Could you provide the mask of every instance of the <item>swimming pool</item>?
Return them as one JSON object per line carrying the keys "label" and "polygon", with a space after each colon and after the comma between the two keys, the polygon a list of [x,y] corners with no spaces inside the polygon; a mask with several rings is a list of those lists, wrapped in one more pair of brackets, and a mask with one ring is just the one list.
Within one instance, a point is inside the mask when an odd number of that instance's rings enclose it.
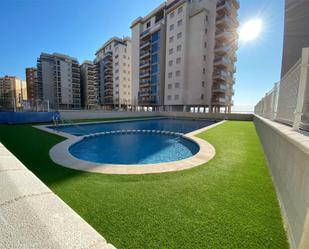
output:
{"label": "swimming pool", "polygon": [[109,164],[151,164],[169,162],[180,160],[193,156],[199,151],[199,146],[193,142],[180,136],[155,133],[133,133],[125,134],[110,134],[101,136],[86,138],[77,143],[76,143],[69,148],[70,153],[75,157],[82,160],[98,163]]}
{"label": "swimming pool", "polygon": [[62,132],[68,133],[72,135],[78,136],[82,136],[100,132],[114,131],[121,130],[161,130],[175,132],[184,133],[188,133],[193,131],[210,125],[215,123],[214,121],[202,120],[181,119],[161,118],[152,119],[121,121],[106,122],[89,124],[67,125],[60,126],[55,130]]}

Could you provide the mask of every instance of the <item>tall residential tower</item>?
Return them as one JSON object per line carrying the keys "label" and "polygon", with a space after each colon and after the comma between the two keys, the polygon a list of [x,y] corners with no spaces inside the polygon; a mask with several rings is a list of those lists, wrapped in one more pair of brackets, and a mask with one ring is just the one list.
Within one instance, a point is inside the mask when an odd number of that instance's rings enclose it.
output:
{"label": "tall residential tower", "polygon": [[80,74],[80,70],[79,65],[77,59],[64,55],[55,53],[53,54],[42,53],[37,61],[38,75],[38,82],[42,87],[43,97],[45,101],[49,101],[51,107],[55,109],[75,109],[81,107]]}
{"label": "tall residential tower", "polygon": [[231,111],[232,102],[236,54],[238,37],[236,31],[238,26],[237,13],[239,6],[238,0],[168,0],[143,18],[139,17],[132,24],[132,67],[133,99],[138,99],[138,105],[155,107],[167,110],[186,110],[192,107],[207,107],[211,111]]}
{"label": "tall residential tower", "polygon": [[100,103],[104,108],[108,109],[112,109],[116,107],[125,107],[132,104],[132,90],[131,83],[132,85],[131,77],[132,79],[131,64],[131,42],[130,38],[119,38],[115,37],[112,38],[104,44],[102,46],[96,53],[95,65],[96,65],[98,83],[99,87],[99,95]]}

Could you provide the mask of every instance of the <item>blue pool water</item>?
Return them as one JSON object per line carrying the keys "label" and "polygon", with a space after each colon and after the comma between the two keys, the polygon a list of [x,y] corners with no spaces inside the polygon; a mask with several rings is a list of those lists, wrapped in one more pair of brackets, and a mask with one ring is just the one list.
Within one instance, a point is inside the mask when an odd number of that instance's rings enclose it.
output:
{"label": "blue pool water", "polygon": [[161,134],[157,135],[138,133],[136,134],[124,134],[118,135],[118,134],[87,138],[71,146],[69,150],[72,155],[80,159],[97,163],[120,164],[149,164],[175,161],[187,158],[195,154],[199,151],[199,146],[190,140],[184,138]]}
{"label": "blue pool water", "polygon": [[91,124],[73,125],[63,126],[59,126],[56,130],[78,136],[86,135],[101,132],[113,131],[122,130],[160,130],[176,132],[183,133],[188,133],[195,130],[208,126],[214,123],[213,121],[201,120],[175,119],[165,118],[158,119],[140,120],[135,120],[119,122],[120,121]]}

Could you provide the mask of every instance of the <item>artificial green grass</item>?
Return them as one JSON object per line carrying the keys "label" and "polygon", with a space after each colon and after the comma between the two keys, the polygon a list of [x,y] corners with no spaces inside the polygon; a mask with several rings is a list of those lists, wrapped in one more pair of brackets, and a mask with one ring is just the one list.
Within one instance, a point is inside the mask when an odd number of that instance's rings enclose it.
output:
{"label": "artificial green grass", "polygon": [[217,152],[216,157],[207,164],[188,170],[179,172],[151,175],[123,176],[85,173],[60,167],[53,163],[48,156],[48,152],[51,147],[64,139],[38,130],[28,125],[6,126],[0,126],[0,141],[6,146],[32,171],[69,205],[77,212],[111,243],[118,248],[173,248],[196,249],[200,248],[223,249],[239,248],[248,249],[261,249],[266,248],[277,249],[287,249],[288,245],[277,200],[265,161],[261,146],[252,122],[228,122],[209,130],[199,136],[213,144]]}

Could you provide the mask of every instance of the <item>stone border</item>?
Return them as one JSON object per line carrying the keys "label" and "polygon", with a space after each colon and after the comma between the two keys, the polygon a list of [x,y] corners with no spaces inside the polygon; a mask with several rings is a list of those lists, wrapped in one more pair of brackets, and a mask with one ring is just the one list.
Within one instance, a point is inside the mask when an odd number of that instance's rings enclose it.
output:
{"label": "stone border", "polygon": [[115,247],[107,243],[105,239],[83,219],[65,203],[58,197],[30,171],[8,150],[0,143],[0,187],[1,191],[0,200],[0,248],[43,248],[66,249],[115,249]]}
{"label": "stone border", "polygon": [[69,168],[88,172],[110,174],[147,174],[168,172],[177,171],[188,169],[201,165],[212,159],[215,155],[215,150],[213,146],[206,141],[195,136],[197,134],[222,124],[226,121],[222,121],[184,135],[182,137],[196,143],[200,148],[199,152],[192,157],[177,161],[171,162],[152,164],[131,165],[115,164],[101,164],[82,160],[75,157],[69,152],[69,148],[74,144],[82,140],[85,136],[80,136],[78,137],[61,132],[58,133],[48,128],[40,126],[39,129],[55,134],[62,135],[68,139],[56,145],[50,150],[49,154],[52,160],[59,165]]}

